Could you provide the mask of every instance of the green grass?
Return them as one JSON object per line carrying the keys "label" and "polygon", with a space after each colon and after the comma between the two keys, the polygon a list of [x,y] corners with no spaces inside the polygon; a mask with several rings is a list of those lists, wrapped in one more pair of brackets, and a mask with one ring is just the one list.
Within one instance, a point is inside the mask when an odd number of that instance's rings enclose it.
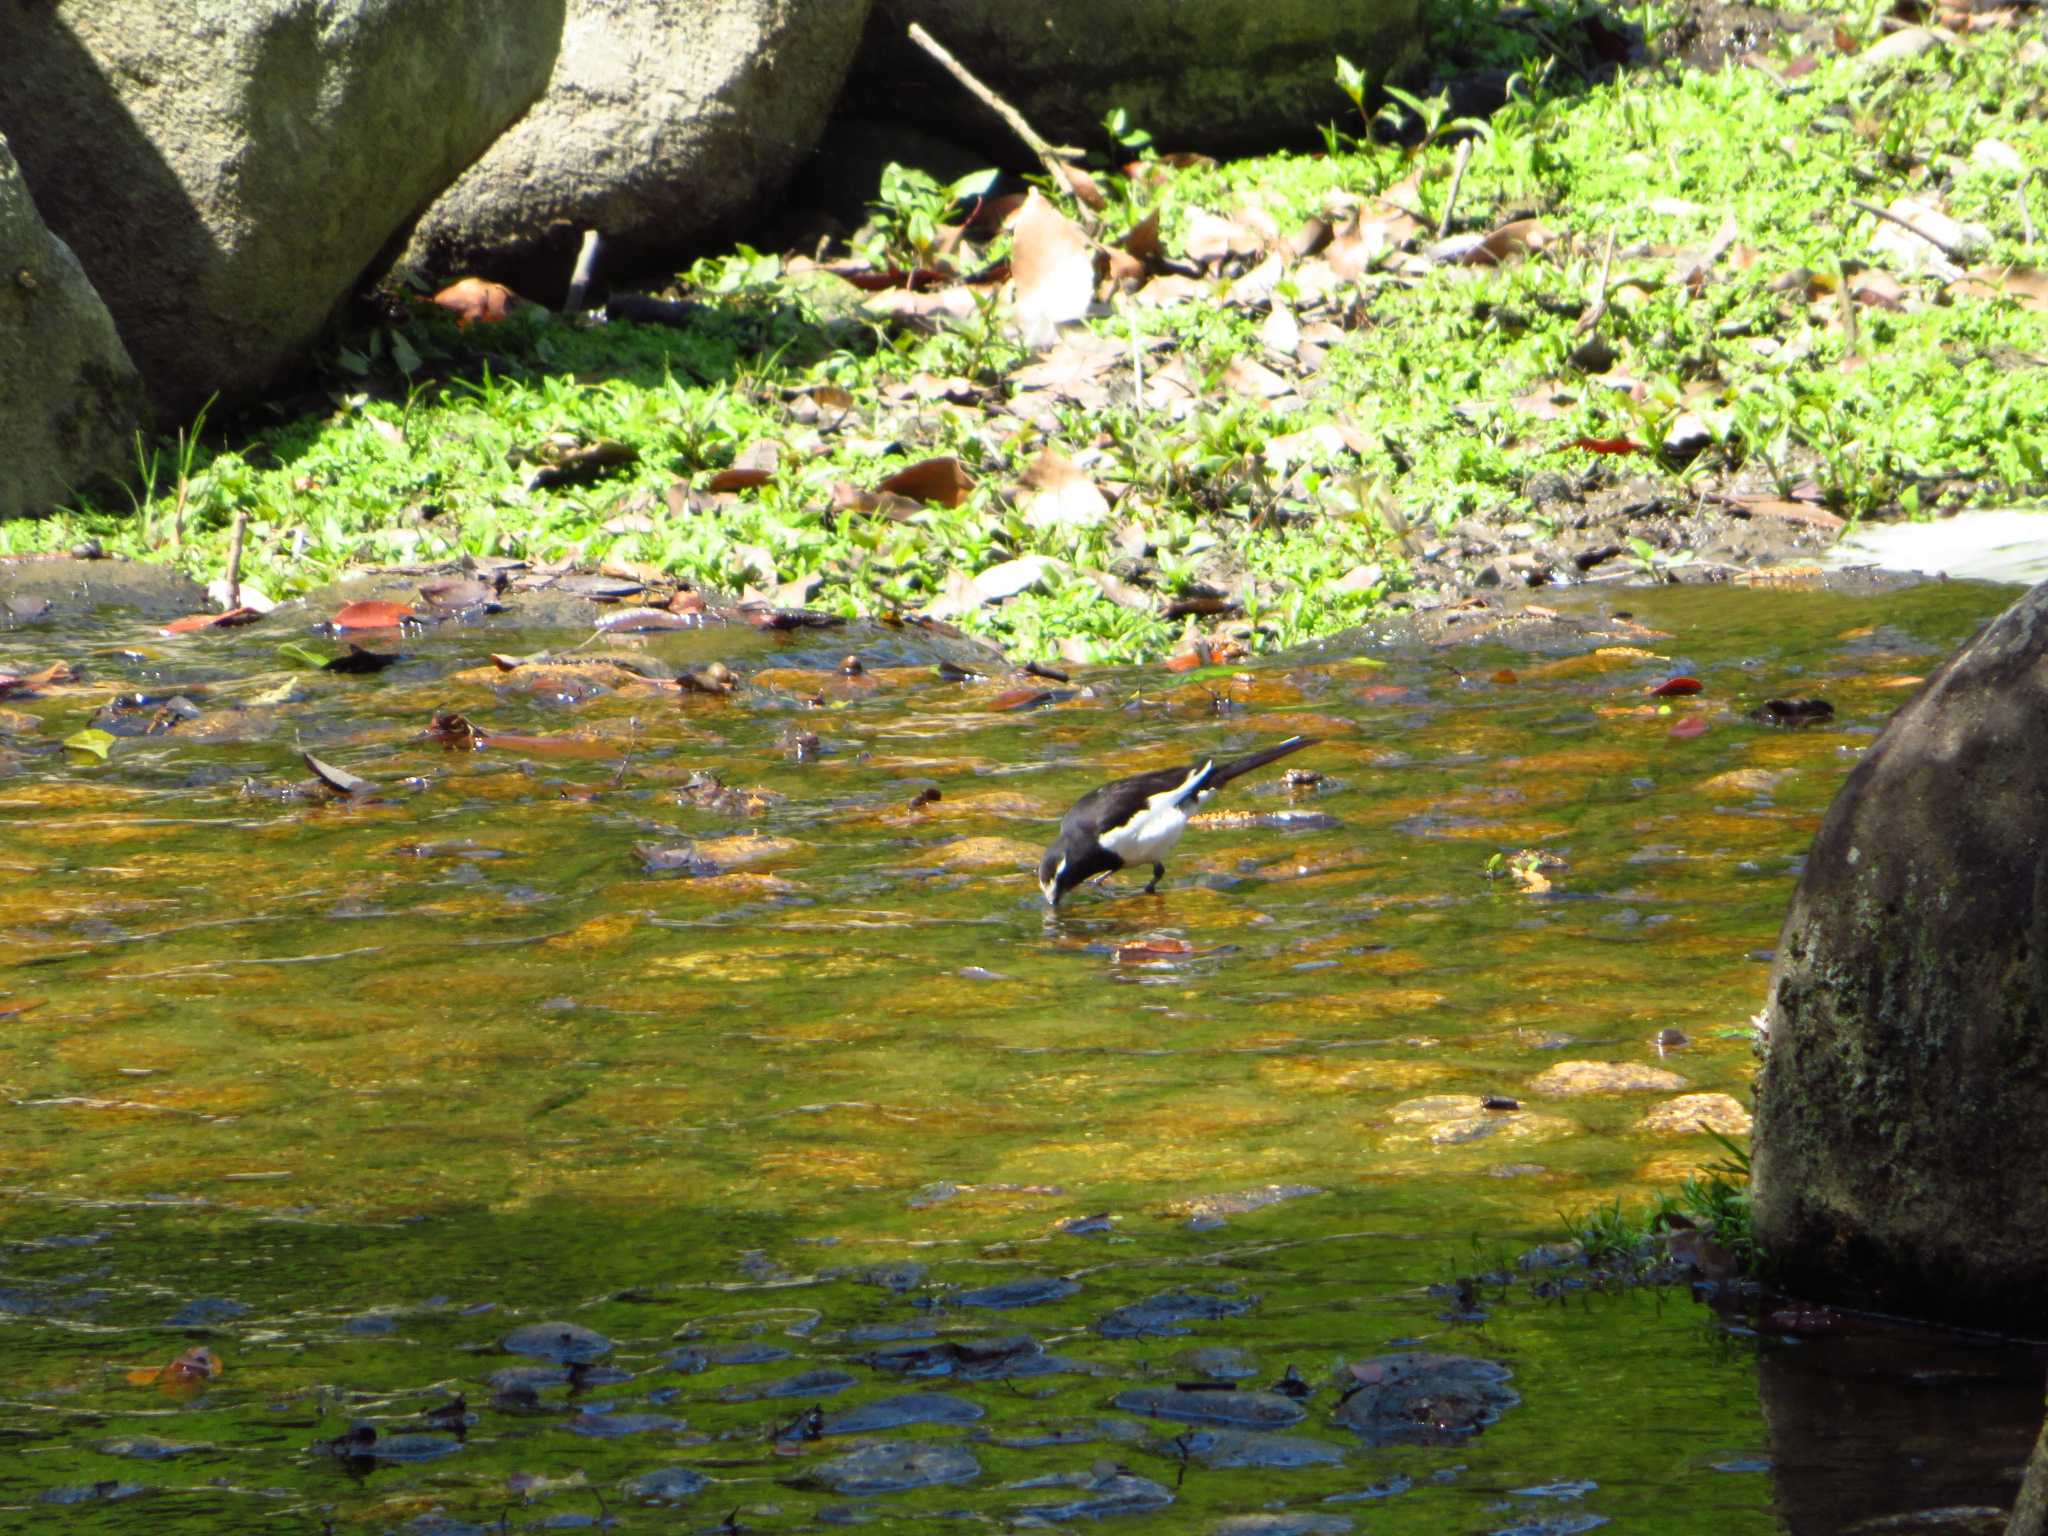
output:
{"label": "green grass", "polygon": [[[354,564],[433,561],[469,554],[655,565],[707,586],[816,577],[815,605],[850,615],[925,606],[949,578],[1028,552],[1065,561],[1072,574],[960,621],[1021,653],[1109,661],[1156,657],[1219,625],[1117,607],[1087,577],[1116,562],[1119,521],[1145,529],[1161,597],[1206,580],[1247,594],[1236,631],[1253,649],[1286,646],[1355,624],[1416,579],[1416,547],[1464,517],[1509,526],[1535,518],[1521,488],[1536,471],[1586,469],[1578,436],[1656,439],[1682,408],[1705,420],[1715,444],[1686,466],[1640,456],[1623,465],[1679,498],[1732,480],[1779,493],[1808,478],[1848,518],[2038,498],[2048,486],[2048,368],[2048,318],[2009,299],[1944,294],[1937,283],[1909,281],[1915,312],[1862,309],[1858,367],[1839,328],[1772,282],[1799,267],[1826,277],[1869,255],[1870,219],[1850,203],[1933,189],[1995,236],[1987,263],[2030,265],[2015,186],[1970,157],[1980,139],[2000,138],[2032,165],[2048,164],[2047,67],[2020,52],[2042,28],[1980,34],[1882,75],[1829,48],[1799,81],[1737,64],[1714,73],[1650,64],[1589,88],[1550,54],[1576,36],[1578,11],[1551,6],[1516,28],[1446,0],[1436,28],[1443,49],[1521,71],[1513,97],[1475,148],[1456,207],[1467,231],[1532,211],[1570,239],[1544,256],[1499,269],[1439,268],[1416,280],[1370,280],[1348,298],[1351,324],[1288,413],[1211,386],[1208,407],[1177,423],[1135,409],[1067,410],[1050,442],[1100,454],[1091,472],[1126,487],[1120,518],[1102,529],[1032,529],[1006,494],[1045,441],[1000,410],[1006,373],[1028,359],[992,311],[934,336],[895,329],[861,312],[850,287],[746,250],[698,264],[678,284],[707,307],[698,327],[580,329],[538,312],[464,332],[431,311],[335,341],[312,403],[139,450],[144,493],[0,528],[0,552],[67,547],[91,536],[115,552],[175,558],[201,577],[219,573],[236,512],[251,519],[244,575],[275,597],[306,590]],[[1333,154],[1277,156],[1182,171],[1162,194],[1168,248],[1193,207],[1225,213],[1255,191],[1285,230],[1338,196],[1370,196],[1421,165],[1423,212],[1442,208],[1454,151],[1374,144],[1332,83]],[[1209,302],[1119,312],[1088,323],[1107,336],[1164,335],[1196,379],[1212,381],[1254,342],[1261,315]],[[1572,378],[1568,357],[1609,236],[1616,240],[1605,334],[1643,398],[1590,385],[1563,419],[1534,422],[1511,403],[1544,381]],[[870,486],[893,469],[937,453],[958,454],[980,482],[965,504],[902,523],[829,511],[836,483]],[[560,432],[622,440],[640,453],[630,471],[588,487],[524,491],[516,452]],[[716,515],[669,513],[662,493],[724,466],[764,437],[792,446],[778,479]],[[1365,451],[1286,479],[1260,463],[1270,438],[1342,417],[1363,433]],[[901,176],[864,245],[913,259],[945,194]],[[1697,299],[1670,281],[1672,248],[1701,248],[1732,217],[1742,246]],[[919,373],[967,377],[991,391],[987,410],[892,402],[885,388]],[[856,400],[846,430],[818,437],[791,421],[789,393],[819,382],[842,385]],[[1111,177],[1111,233],[1151,195]],[[2048,186],[2027,185],[2035,226],[2048,226]],[[1362,566],[1379,570],[1341,593],[1332,584]]]}
{"label": "green grass", "polygon": [[1674,1230],[1695,1229],[1727,1253],[1740,1275],[1756,1277],[1767,1262],[1755,1240],[1751,1203],[1751,1164],[1749,1151],[1722,1134],[1709,1132],[1728,1155],[1683,1180],[1676,1190],[1659,1192],[1646,1207],[1625,1207],[1619,1199],[1565,1219],[1566,1232],[1580,1244],[1590,1265],[1633,1272],[1654,1266],[1666,1256],[1663,1238]]}

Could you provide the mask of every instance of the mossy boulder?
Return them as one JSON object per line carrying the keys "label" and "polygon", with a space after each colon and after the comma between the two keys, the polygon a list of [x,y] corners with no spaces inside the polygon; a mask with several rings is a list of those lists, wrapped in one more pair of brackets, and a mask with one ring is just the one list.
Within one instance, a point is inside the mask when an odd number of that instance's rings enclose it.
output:
{"label": "mossy boulder", "polygon": [[1837,794],[1812,847],[1781,935],[1769,988],[1767,1064],[1759,1082],[1755,1151],[1757,1236],[1794,1290],[1808,1296],[1971,1325],[2036,1330],[2048,1281],[2048,971],[2048,583],[2029,592],[1964,646],[1887,725]]}

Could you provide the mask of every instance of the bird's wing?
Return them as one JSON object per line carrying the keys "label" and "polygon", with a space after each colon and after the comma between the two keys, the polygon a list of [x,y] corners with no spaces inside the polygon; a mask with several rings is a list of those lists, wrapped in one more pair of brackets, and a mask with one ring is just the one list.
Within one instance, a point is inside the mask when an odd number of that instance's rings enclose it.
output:
{"label": "bird's wing", "polygon": [[[1171,793],[1211,766],[1207,761],[1185,767],[1155,770],[1112,781],[1084,795],[1066,814],[1062,823],[1062,831],[1087,830],[1099,834],[1101,830],[1124,824],[1154,796]],[[1201,780],[1197,779],[1189,792],[1199,787]]]}

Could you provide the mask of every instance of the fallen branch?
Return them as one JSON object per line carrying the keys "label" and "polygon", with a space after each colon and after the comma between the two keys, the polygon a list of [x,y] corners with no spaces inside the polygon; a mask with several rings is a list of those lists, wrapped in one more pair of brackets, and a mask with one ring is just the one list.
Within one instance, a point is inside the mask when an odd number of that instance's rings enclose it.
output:
{"label": "fallen branch", "polygon": [[231,611],[240,606],[240,577],[248,519],[248,512],[244,509],[236,512],[234,517],[226,576],[226,599],[224,605],[225,611]]}
{"label": "fallen branch", "polygon": [[[973,95],[1001,117],[1039,160],[1053,183],[1054,189],[1079,202],[1066,173],[1066,159],[1076,157],[1079,151],[1051,145],[1031,125],[1020,112],[978,79],[919,24],[914,22],[907,28],[910,39],[933,58]],[[1089,211],[1081,207],[1082,218],[1087,221]]]}
{"label": "fallen branch", "polygon": [[562,310],[565,315],[575,315],[583,310],[588,289],[594,275],[602,243],[600,233],[595,228],[584,231]]}
{"label": "fallen branch", "polygon": [[1591,305],[1575,326],[1574,334],[1578,336],[1591,335],[1608,311],[1608,289],[1611,266],[1616,240],[1614,231],[1610,230],[1606,243]]}
{"label": "fallen branch", "polygon": [[1437,239],[1442,240],[1448,236],[1456,204],[1461,188],[1463,179],[1473,151],[1474,140],[1468,137],[1459,142],[1451,182],[1436,233]]}

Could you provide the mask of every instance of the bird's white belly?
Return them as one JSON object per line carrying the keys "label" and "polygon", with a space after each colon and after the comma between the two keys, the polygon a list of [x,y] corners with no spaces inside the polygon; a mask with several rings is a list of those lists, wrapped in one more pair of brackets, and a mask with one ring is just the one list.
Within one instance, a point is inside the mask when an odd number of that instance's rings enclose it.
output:
{"label": "bird's white belly", "polygon": [[1179,839],[1187,824],[1187,810],[1171,801],[1182,791],[1177,790],[1152,797],[1140,813],[1123,827],[1101,834],[1100,843],[1128,866],[1159,863]]}

